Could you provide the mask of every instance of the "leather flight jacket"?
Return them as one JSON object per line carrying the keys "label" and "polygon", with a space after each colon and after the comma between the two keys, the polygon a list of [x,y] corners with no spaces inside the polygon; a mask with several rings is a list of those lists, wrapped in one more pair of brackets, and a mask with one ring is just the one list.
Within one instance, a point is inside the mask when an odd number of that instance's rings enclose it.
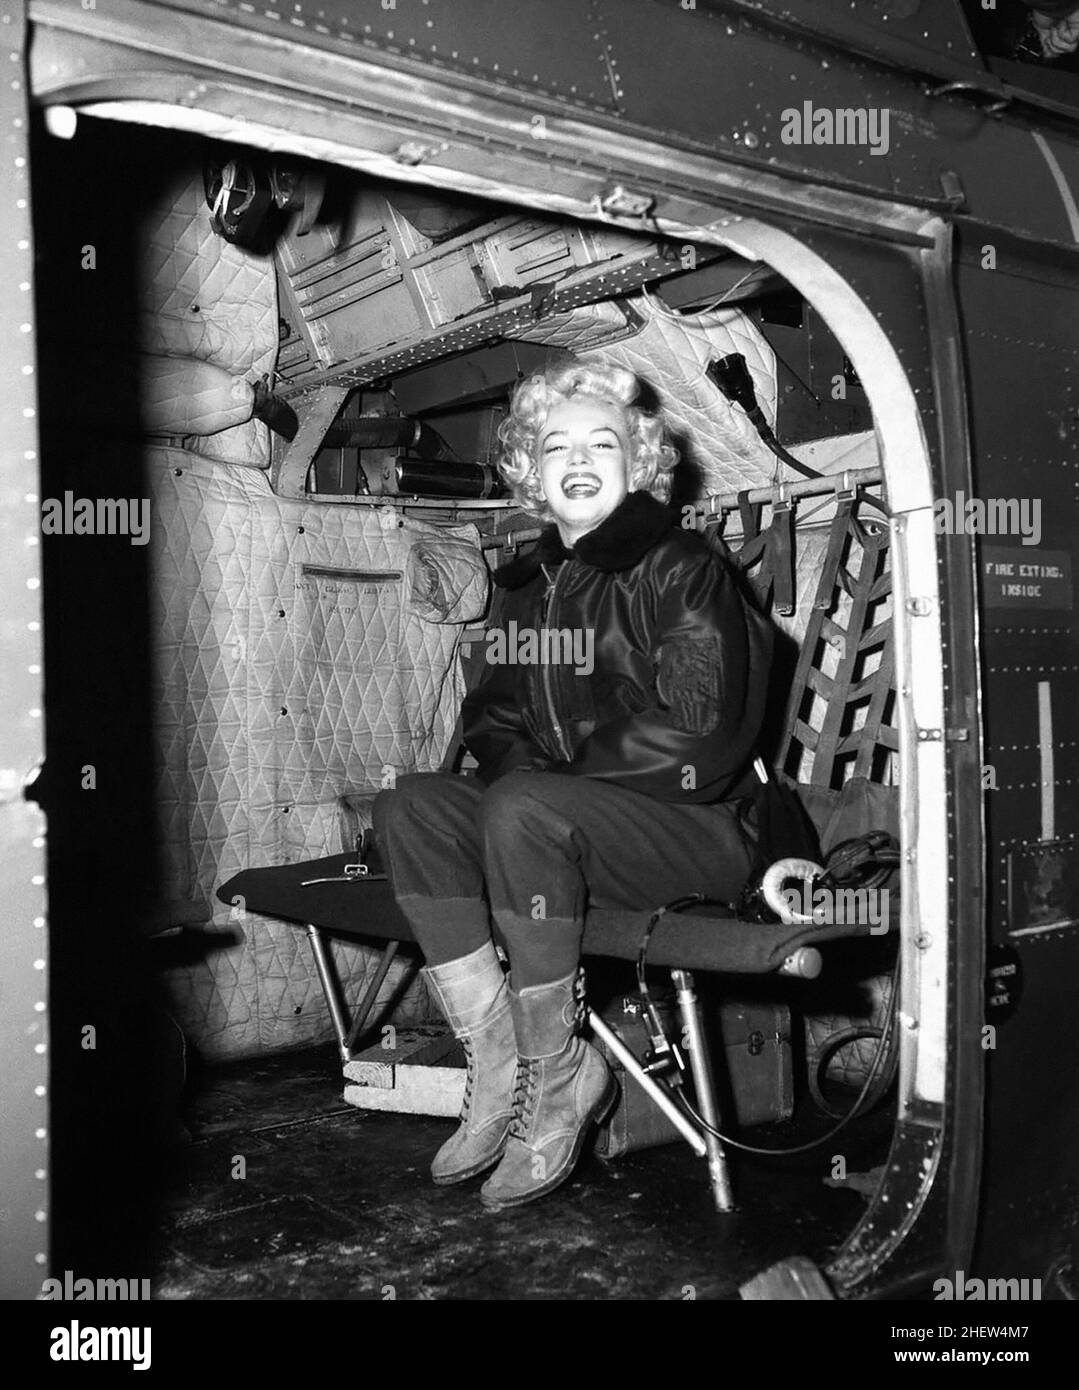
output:
{"label": "leather flight jacket", "polygon": [[631,492],[603,522],[566,550],[554,525],[547,526],[535,546],[494,573],[503,602],[488,634],[484,676],[462,707],[464,739],[487,785],[511,771],[547,771],[606,780],[666,802],[707,803],[740,797],[752,782],[752,761],[765,707],[772,646],[772,625],[745,594],[732,568],[696,531],[680,528],[670,510],[646,492]]}

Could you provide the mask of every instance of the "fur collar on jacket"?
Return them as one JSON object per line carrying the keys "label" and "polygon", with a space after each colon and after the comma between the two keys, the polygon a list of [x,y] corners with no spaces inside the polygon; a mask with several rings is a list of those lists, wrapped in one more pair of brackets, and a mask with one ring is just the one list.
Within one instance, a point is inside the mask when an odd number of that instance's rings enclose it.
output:
{"label": "fur collar on jacket", "polygon": [[673,525],[672,513],[648,492],[635,491],[629,493],[603,522],[582,537],[575,547],[568,549],[563,545],[556,526],[552,523],[545,527],[534,547],[495,571],[494,582],[503,588],[516,589],[533,579],[543,564],[556,565],[571,556],[596,569],[609,573],[631,568],[664,537]]}

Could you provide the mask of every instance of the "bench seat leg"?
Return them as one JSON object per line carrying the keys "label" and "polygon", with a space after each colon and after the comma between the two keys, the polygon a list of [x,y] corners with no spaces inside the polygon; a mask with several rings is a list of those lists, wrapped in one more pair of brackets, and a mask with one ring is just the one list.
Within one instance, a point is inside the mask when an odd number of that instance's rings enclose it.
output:
{"label": "bench seat leg", "polygon": [[367,1025],[370,1015],[374,1008],[377,995],[384,981],[397,952],[399,944],[395,939],[385,943],[377,968],[361,999],[357,1005],[352,1026],[347,1039],[347,1046],[350,1053]]}
{"label": "bench seat leg", "polygon": [[317,926],[308,922],[306,929],[311,945],[319,980],[328,1006],[341,1058],[346,1063],[354,1060],[353,1049],[368,1021],[380,989],[398,950],[399,942],[393,939],[385,943],[376,971],[357,1006],[354,1018],[350,1026],[335,966],[321,931]]}
{"label": "bench seat leg", "polygon": [[315,925],[308,923],[306,929],[310,941],[320,983],[329,1009],[340,1054],[344,1062],[352,1061],[348,1035],[348,1024],[340,993],[335,967],[331,959],[321,932]]}
{"label": "bench seat leg", "polygon": [[589,1024],[593,1032],[605,1045],[611,1054],[620,1061],[627,1074],[632,1076],[682,1136],[699,1157],[705,1157],[707,1153],[705,1142],[696,1125],[689,1120],[661,1086],[643,1070],[640,1062],[594,1010],[588,1009],[587,1014]]}
{"label": "bench seat leg", "polygon": [[[720,1124],[707,1045],[693,976],[689,971],[675,969],[670,972],[675,988],[699,1111],[709,1125],[718,1130]],[[726,1157],[721,1141],[705,1129],[703,1136],[706,1147],[711,1187],[717,1212],[729,1212],[736,1209]]]}

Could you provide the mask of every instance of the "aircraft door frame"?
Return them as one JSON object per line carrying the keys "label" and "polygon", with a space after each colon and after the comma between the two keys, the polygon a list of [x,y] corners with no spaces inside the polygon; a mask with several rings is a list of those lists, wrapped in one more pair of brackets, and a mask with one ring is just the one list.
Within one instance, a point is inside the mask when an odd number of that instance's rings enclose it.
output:
{"label": "aircraft door frame", "polygon": [[5,908],[0,943],[0,980],[4,981],[0,1015],[0,1166],[5,1188],[0,1211],[0,1299],[36,1298],[48,1273],[48,1055],[45,854],[45,817],[25,793],[44,757],[39,484],[34,297],[34,247],[30,203],[28,83],[25,56],[27,29],[23,5],[12,5],[0,17],[0,128],[4,135],[0,168],[0,205],[3,209],[3,250],[0,256],[0,301],[5,307],[0,333],[0,374],[6,385],[0,500],[0,572],[3,576],[4,618],[0,633],[4,679],[0,686],[0,825],[0,898]]}
{"label": "aircraft door frame", "polygon": [[974,551],[969,535],[937,535],[933,499],[972,486],[962,343],[954,292],[952,227],[940,219],[927,220],[919,234],[869,237],[785,218],[767,224],[742,222],[724,230],[723,242],[750,258],[765,260],[807,297],[845,348],[866,390],[876,425],[890,504],[900,740],[900,804],[903,844],[899,1015],[901,1058],[898,1124],[883,1181],[868,1210],[827,1269],[836,1288],[847,1297],[881,1296],[924,1287],[935,1274],[964,1267],[975,1237],[982,1132],[985,831],[982,816],[979,640]]}

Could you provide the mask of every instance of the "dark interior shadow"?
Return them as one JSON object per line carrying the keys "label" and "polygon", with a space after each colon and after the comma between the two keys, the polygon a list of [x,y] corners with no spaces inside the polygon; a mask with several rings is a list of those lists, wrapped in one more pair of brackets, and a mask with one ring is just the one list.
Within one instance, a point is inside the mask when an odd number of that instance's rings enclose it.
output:
{"label": "dark interior shadow", "polygon": [[[60,534],[42,536],[46,763],[35,793],[47,813],[50,921],[52,1237],[51,1267],[87,1278],[150,1277],[156,1196],[155,1153],[174,1131],[183,1072],[182,1046],[160,990],[150,934],[162,925],[163,904],[154,783],[150,547],[122,534]],[[42,499],[137,500],[147,509],[151,492],[138,416],[138,276],[146,261],[144,218],[181,168],[201,168],[203,141],[114,123],[84,120],[70,142],[50,137],[36,122],[31,145],[37,269]]]}
{"label": "dark interior shadow", "polygon": [[684,507],[698,505],[707,490],[703,470],[695,456],[692,444],[682,432],[672,431],[670,435],[671,441],[679,453],[679,462],[671,476],[672,486],[670,504],[673,510],[680,516]]}

